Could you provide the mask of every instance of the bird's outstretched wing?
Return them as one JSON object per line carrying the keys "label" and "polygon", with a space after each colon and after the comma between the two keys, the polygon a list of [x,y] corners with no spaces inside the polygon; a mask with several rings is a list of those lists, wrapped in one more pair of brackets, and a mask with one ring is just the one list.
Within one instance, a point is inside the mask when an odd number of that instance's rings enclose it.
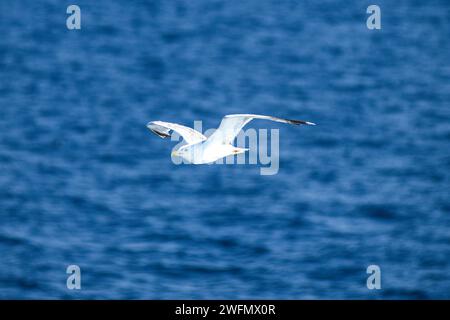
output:
{"label": "bird's outstretched wing", "polygon": [[147,124],[148,128],[154,133],[162,138],[166,138],[171,136],[171,131],[174,131],[181,135],[187,144],[195,144],[199,142],[203,141],[207,139],[204,135],[197,131],[191,128],[178,124],[160,121],[152,121]]}
{"label": "bird's outstretched wing", "polygon": [[298,125],[315,125],[314,123],[306,121],[300,120],[292,120],[263,115],[247,114],[232,114],[230,115],[226,115],[222,120],[218,129],[208,138],[208,142],[212,143],[227,144],[231,144],[242,128],[249,122],[253,119],[262,119],[285,123],[293,124]]}

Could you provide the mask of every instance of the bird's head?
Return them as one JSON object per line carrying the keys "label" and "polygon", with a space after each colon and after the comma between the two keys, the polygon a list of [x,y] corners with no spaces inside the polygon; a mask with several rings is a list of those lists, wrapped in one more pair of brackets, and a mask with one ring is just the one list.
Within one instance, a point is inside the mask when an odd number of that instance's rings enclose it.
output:
{"label": "bird's head", "polygon": [[173,158],[174,157],[180,157],[187,161],[189,163],[195,163],[196,156],[199,156],[201,149],[200,149],[195,146],[189,145],[185,145],[187,146],[183,146],[176,150],[173,150],[171,154]]}
{"label": "bird's head", "polygon": [[186,157],[189,153],[190,148],[182,147],[177,150],[173,150],[171,154],[173,156],[182,157]]}

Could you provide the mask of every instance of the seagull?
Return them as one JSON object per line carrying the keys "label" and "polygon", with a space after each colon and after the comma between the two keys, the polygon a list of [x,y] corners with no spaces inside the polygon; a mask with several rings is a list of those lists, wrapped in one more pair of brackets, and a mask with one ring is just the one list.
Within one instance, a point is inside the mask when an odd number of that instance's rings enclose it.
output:
{"label": "seagull", "polygon": [[261,119],[297,125],[317,125],[314,123],[301,120],[291,120],[264,115],[246,114],[232,114],[224,116],[218,129],[208,138],[201,133],[189,127],[174,123],[159,121],[150,121],[146,127],[161,138],[166,138],[170,137],[172,132],[177,132],[183,139],[186,144],[177,149],[172,152],[172,156],[178,156],[193,164],[204,164],[211,163],[221,158],[242,153],[249,149],[234,147],[232,143],[242,128],[253,119]]}

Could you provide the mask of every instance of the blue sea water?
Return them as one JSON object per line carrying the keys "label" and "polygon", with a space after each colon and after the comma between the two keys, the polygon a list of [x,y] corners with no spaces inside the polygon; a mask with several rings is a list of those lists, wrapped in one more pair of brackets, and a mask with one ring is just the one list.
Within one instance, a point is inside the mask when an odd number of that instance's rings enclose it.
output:
{"label": "blue sea water", "polygon": [[[66,29],[67,1],[52,0],[30,1],[0,1],[0,299],[165,299],[169,298],[390,299],[450,299],[450,3],[446,1],[375,1],[381,8],[382,30],[368,30],[366,9],[373,1],[200,0],[186,1],[74,1],[81,9],[81,30]],[[298,127],[254,121],[248,126],[280,129],[280,169],[277,175],[261,176],[259,165],[174,165],[169,156],[174,143],[151,134],[144,125],[154,119],[193,125],[193,120],[203,120],[204,128],[215,128],[225,113],[257,113],[317,122],[317,127]],[[82,290],[66,289],[66,267],[73,264],[80,265]],[[380,265],[382,290],[366,289],[367,266]]]}

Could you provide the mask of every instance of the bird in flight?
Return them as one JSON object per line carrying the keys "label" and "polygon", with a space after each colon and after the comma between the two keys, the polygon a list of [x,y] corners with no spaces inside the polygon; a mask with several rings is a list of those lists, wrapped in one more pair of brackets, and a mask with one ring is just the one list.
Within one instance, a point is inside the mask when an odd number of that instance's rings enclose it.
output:
{"label": "bird in flight", "polygon": [[315,125],[315,123],[299,120],[292,120],[263,115],[247,114],[232,114],[224,116],[218,129],[208,138],[201,133],[191,128],[179,124],[160,121],[152,121],[147,124],[147,128],[157,135],[162,138],[170,137],[173,131],[177,132],[184,140],[186,144],[173,151],[171,155],[181,157],[190,163],[195,164],[204,164],[211,163],[221,158],[242,153],[249,149],[234,147],[232,143],[242,128],[253,119],[262,119],[291,124],[298,125]]}

